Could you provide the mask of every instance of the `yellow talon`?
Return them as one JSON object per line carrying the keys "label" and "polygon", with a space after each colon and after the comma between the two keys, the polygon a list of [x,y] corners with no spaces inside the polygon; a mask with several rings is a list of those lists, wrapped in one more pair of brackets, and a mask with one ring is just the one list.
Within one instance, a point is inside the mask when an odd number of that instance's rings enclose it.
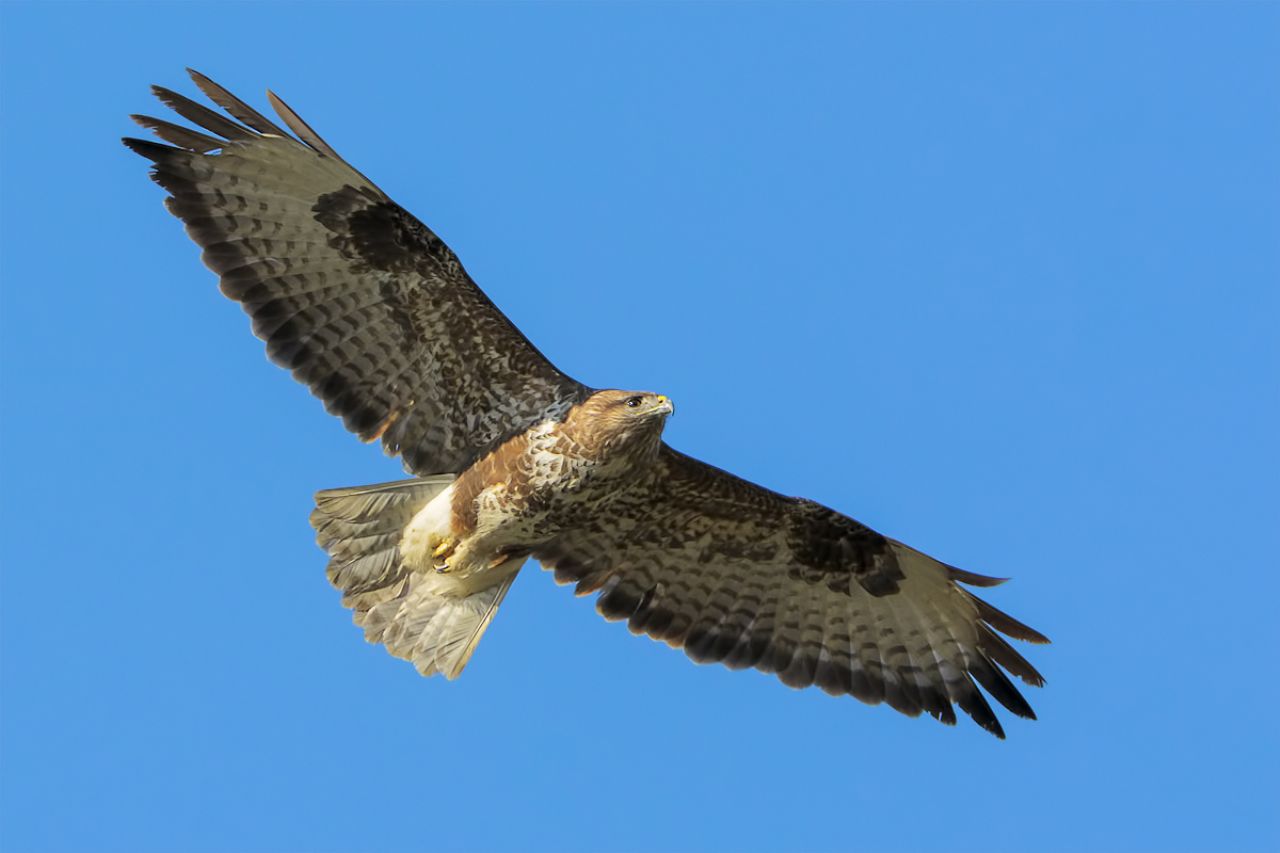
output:
{"label": "yellow talon", "polygon": [[435,549],[432,554],[433,557],[440,557],[444,556],[452,550],[453,544],[451,541],[446,539],[439,544]]}

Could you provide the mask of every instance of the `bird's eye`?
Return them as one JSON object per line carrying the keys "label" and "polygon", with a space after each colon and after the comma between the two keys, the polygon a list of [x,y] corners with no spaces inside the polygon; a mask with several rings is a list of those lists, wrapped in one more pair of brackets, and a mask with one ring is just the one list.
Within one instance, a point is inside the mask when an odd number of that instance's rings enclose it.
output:
{"label": "bird's eye", "polygon": [[634,396],[629,398],[625,401],[625,405],[630,408],[635,408],[641,405],[642,398],[638,396]]}

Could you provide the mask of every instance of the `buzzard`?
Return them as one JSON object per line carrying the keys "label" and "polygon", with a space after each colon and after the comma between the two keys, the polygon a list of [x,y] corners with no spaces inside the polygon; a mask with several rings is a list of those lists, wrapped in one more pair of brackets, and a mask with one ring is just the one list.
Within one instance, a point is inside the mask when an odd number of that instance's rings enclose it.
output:
{"label": "buzzard", "polygon": [[693,660],[774,673],[791,688],[811,687],[955,724],[957,705],[985,730],[1003,738],[1002,727],[978,685],[1016,716],[1035,717],[1008,674],[1040,687],[1042,676],[1000,635],[1040,644],[1046,638],[965,589],[1003,582],[949,566],[812,500],[783,496],[683,454],[661,440],[674,403],[659,393],[588,388],[553,366],[489,300],[440,238],[345,161],[276,95],[266,95],[287,130],[194,70],[192,80],[226,115],[167,89],[154,86],[155,96],[194,127],[142,115],[132,116],[167,145],[128,137],[124,144],[153,163],[152,174],[227,295],[241,304],[272,361],[292,372],[356,435],[402,457],[409,480],[318,492],[311,520],[330,559],[326,572],[368,640],[413,663],[422,675],[459,676],[523,563],[531,557],[579,595],[594,594],[601,615],[685,651]]}

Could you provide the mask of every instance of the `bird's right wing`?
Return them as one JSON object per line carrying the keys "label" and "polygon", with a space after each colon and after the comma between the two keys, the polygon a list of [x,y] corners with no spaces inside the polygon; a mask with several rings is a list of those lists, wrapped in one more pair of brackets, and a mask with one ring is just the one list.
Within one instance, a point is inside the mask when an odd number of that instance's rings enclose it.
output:
{"label": "bird's right wing", "polygon": [[1003,737],[1002,727],[974,680],[1015,715],[1034,718],[1031,708],[1001,668],[1036,686],[1044,683],[1038,672],[996,632],[1032,642],[1048,642],[1042,635],[994,608],[956,583],[990,587],[1001,581],[948,566],[813,501],[785,497],[664,447],[652,474],[608,504],[601,515],[534,550],[533,555],[563,583],[575,583],[579,594],[598,592],[597,609],[609,620],[627,620],[629,628],[682,649],[697,662],[720,662],[734,669],[752,667],[775,674],[790,687],[818,686],[832,694],[851,694],[868,703],[884,702],[911,716],[926,712],[945,723],[955,723],[953,702],[991,733]]}
{"label": "bird's right wing", "polygon": [[555,368],[474,284],[452,251],[431,231],[346,163],[284,103],[269,93],[272,105],[294,136],[204,76],[191,71],[196,83],[231,119],[171,91],[154,86],[156,96],[200,130],[141,115],[133,118],[170,145],[126,138],[128,147],[155,163],[151,176],[170,193],[166,207],[185,222],[188,233],[204,250],[203,261],[220,276],[222,292],[242,304],[271,359],[309,387],[363,441],[381,440],[388,454],[401,454],[408,471],[421,475],[456,472],[506,438],[546,418],[557,417],[590,392]]}

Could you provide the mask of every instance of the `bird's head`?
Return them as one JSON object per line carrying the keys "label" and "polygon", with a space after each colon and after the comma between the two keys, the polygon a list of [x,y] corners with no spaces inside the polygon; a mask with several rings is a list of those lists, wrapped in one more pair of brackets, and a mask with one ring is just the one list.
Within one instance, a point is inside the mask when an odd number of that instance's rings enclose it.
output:
{"label": "bird's head", "polygon": [[589,445],[598,445],[602,451],[618,449],[628,453],[641,453],[657,450],[667,417],[674,414],[674,403],[664,395],[647,392],[610,389],[596,392],[571,412],[566,425],[578,430]]}

